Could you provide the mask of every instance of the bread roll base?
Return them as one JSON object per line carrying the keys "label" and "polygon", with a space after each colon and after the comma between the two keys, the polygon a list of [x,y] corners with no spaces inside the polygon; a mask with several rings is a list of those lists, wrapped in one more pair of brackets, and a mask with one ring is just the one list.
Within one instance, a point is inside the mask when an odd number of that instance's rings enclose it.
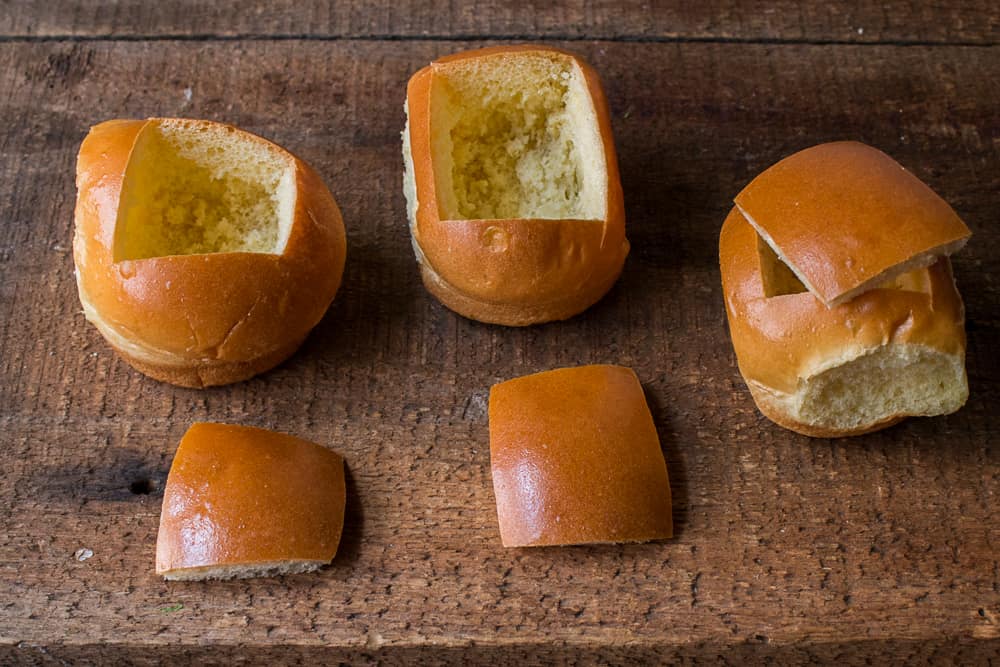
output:
{"label": "bread roll base", "polygon": [[206,360],[196,364],[183,366],[173,365],[155,364],[132,355],[124,349],[116,345],[109,339],[109,344],[127,363],[140,372],[156,380],[188,388],[202,388],[224,385],[244,381],[274,368],[289,358],[301,345],[304,339],[295,341],[271,353],[250,361],[232,362],[217,360]]}
{"label": "bread roll base", "polygon": [[785,411],[784,407],[774,400],[770,393],[755,386],[748,381],[747,386],[758,409],[763,415],[778,425],[799,434],[816,438],[836,438],[862,435],[875,432],[895,425],[906,419],[910,415],[899,415],[891,416],[883,420],[854,429],[838,429],[817,425],[810,424],[792,419]]}
{"label": "bread roll base", "polygon": [[593,290],[583,293],[573,294],[561,301],[538,304],[513,304],[488,302],[469,297],[467,294],[454,288],[438,275],[430,265],[420,260],[418,255],[422,281],[426,289],[446,307],[462,316],[485,323],[521,327],[545,322],[566,320],[582,312],[602,299],[610,290],[620,276],[621,269],[607,276],[604,282],[597,284]]}

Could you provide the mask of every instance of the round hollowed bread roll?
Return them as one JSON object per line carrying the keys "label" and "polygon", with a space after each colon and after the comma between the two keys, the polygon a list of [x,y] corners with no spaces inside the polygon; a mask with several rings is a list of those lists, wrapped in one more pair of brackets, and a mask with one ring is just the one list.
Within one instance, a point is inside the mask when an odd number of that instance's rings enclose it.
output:
{"label": "round hollowed bread roll", "polygon": [[256,428],[222,424],[196,423],[183,435],[166,482],[156,549],[156,573],[170,580],[228,579],[312,571],[329,563],[336,554],[342,531],[346,499],[344,465],[341,456],[323,447],[295,437]]}
{"label": "round hollowed bread roll", "polygon": [[130,365],[156,379],[184,386],[199,387],[236,382],[270,369],[292,354],[322,317],[340,286],[346,251],[345,232],[339,208],[317,172],[279,146],[228,125],[197,119],[110,120],[91,129],[78,156],[74,248],[78,291],[85,315]]}
{"label": "round hollowed bread roll", "polygon": [[579,57],[561,50],[535,46],[512,46],[469,51],[442,58],[414,74],[407,87],[407,126],[403,133],[404,181],[413,246],[425,287],[446,306],[464,316],[484,322],[518,326],[569,318],[598,301],[617,280],[630,247],[625,235],[622,193],[607,103],[597,73]]}
{"label": "round hollowed bread roll", "polygon": [[502,542],[505,547],[545,546],[593,543],[641,542],[672,537],[671,496],[666,465],[641,385],[632,369],[616,366],[596,365],[548,371],[510,380],[491,387],[489,411],[491,466]]}
{"label": "round hollowed bread roll", "polygon": [[968,396],[965,362],[964,308],[954,282],[949,258],[943,257],[931,266],[916,269],[883,286],[872,289],[831,309],[801,285],[735,207],[724,222],[720,240],[720,259],[723,289],[732,340],[741,372],[760,411],[775,422],[794,431],[814,437],[835,437],[857,435],[885,428],[908,416],[947,414],[961,408]]}

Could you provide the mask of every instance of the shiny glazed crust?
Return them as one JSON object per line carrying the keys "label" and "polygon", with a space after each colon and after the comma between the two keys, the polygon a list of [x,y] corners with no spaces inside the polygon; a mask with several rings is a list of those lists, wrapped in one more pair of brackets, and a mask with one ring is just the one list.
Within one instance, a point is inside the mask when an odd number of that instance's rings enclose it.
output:
{"label": "shiny glazed crust", "polygon": [[756,231],[735,207],[726,218],[720,237],[720,263],[722,282],[731,336],[741,372],[761,412],[780,425],[803,434],[818,437],[857,435],[891,426],[907,415],[889,415],[879,421],[850,431],[802,423],[786,413],[777,397],[793,395],[800,389],[801,381],[886,346],[899,345],[921,346],[964,361],[965,350],[964,307],[954,284],[949,258],[941,258],[931,266],[918,270],[927,292],[874,288],[846,303],[829,309],[810,292],[767,297],[764,293]]}
{"label": "shiny glazed crust", "polygon": [[506,547],[560,545],[591,543],[639,542],[672,537],[671,497],[665,461],[641,385],[631,368],[599,365],[547,371],[497,384],[491,388],[489,411],[491,464],[502,543]]}
{"label": "shiny glazed crust", "polygon": [[[546,47],[525,45],[487,48],[447,56],[418,71],[409,81],[407,93],[409,161],[412,165],[418,207],[410,223],[415,252],[425,287],[446,306],[470,319],[512,326],[519,326],[569,318],[595,303],[608,291],[620,275],[629,247],[625,234],[623,198],[607,102],[596,71],[574,54]],[[543,54],[551,58],[569,58],[581,69],[593,102],[603,148],[608,179],[606,211],[603,221],[565,219],[561,220],[511,219],[471,220],[441,220],[436,193],[431,138],[431,85],[436,72],[452,63],[472,58],[514,58],[526,54]]]}
{"label": "shiny glazed crust", "polygon": [[[271,368],[292,354],[324,314],[339,287],[345,261],[346,241],[341,214],[332,196],[315,171],[283,149],[256,136],[233,129],[294,163],[296,179],[295,217],[283,254],[223,253],[167,256],[114,262],[113,248],[123,176],[136,136],[149,121],[109,121],[93,127],[81,146],[77,167],[78,195],[75,216],[74,253],[78,288],[85,315],[120,354],[138,370],[157,379],[184,386],[199,387],[240,381]],[[210,121],[184,121],[196,126]]]}
{"label": "shiny glazed crust", "polygon": [[961,248],[972,234],[952,208],[930,188],[888,156],[874,148],[855,142],[833,142],[808,148],[783,159],[759,175],[735,197],[736,207],[809,289],[829,307],[843,303],[899,274],[927,265]]}
{"label": "shiny glazed crust", "polygon": [[241,576],[241,570],[250,571],[263,565],[278,571],[296,571],[329,563],[336,554],[342,530],[346,497],[343,459],[331,450],[295,437],[256,428],[223,424],[195,423],[184,435],[176,452],[166,484],[156,548],[156,573],[171,578],[191,578],[207,571],[226,572],[222,576]]}

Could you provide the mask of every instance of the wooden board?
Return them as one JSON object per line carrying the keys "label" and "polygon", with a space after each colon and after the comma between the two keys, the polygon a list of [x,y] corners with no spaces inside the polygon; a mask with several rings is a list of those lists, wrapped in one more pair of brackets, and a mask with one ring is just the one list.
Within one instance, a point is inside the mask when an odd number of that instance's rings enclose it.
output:
{"label": "wooden board", "polygon": [[[692,662],[912,660],[981,663],[1000,658],[1000,530],[995,519],[1000,481],[1000,354],[1000,231],[1000,110],[995,100],[1000,47],[583,41],[561,44],[584,54],[604,76],[613,114],[633,250],[620,282],[602,302],[574,320],[523,330],[467,322],[441,307],[421,288],[406,229],[399,139],[405,80],[437,55],[479,45],[479,41],[239,39],[54,41],[0,42],[0,412],[0,662],[188,662],[234,658],[265,664],[343,660],[548,663],[653,660]],[[954,204],[976,235],[954,264],[967,307],[971,398],[964,410],[946,418],[912,420],[885,432],[848,441],[812,440],[780,430],[758,414],[738,375],[725,324],[717,265],[717,234],[733,195],[758,171],[798,148],[842,137],[864,140],[889,152]],[[344,286],[326,318],[290,362],[251,382],[207,391],[182,390],[143,378],[115,357],[79,312],[70,250],[75,152],[89,125],[107,118],[180,115],[227,120],[283,144],[313,164],[329,183],[344,211],[350,245]],[[668,462],[675,498],[676,539],[657,544],[529,550],[500,548],[489,475],[486,402],[491,383],[535,371],[593,361],[634,367],[646,388]],[[178,439],[195,419],[271,427],[327,444],[344,455],[349,467],[349,509],[342,553],[323,573],[246,582],[165,584],[151,573],[163,482]]]}
{"label": "wooden board", "polygon": [[394,40],[438,38],[670,40],[897,43],[938,44],[994,44],[1000,31],[1000,14],[991,0],[974,0],[957,3],[930,3],[911,0],[888,0],[881,2],[834,3],[817,0],[776,0],[766,3],[725,0],[695,3],[679,0],[649,2],[600,0],[505,2],[438,2],[434,0],[381,0],[326,3],[292,0],[203,2],[199,0],[173,0],[153,3],[134,0],[110,3],[90,2],[37,2],[33,0],[6,0],[0,19],[0,36],[43,39],[55,37],[100,38],[301,38],[324,39],[349,38]]}

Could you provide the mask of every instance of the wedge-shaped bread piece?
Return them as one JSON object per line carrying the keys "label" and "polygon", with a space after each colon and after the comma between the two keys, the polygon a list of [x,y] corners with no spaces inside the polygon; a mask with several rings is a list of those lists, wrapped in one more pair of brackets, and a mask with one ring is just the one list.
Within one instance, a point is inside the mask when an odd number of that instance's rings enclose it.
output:
{"label": "wedge-shaped bread piece", "polygon": [[735,207],[726,219],[720,236],[720,259],[723,289],[731,336],[741,372],[760,411],[779,425],[809,436],[830,437],[856,435],[884,428],[908,416],[930,416],[954,412],[964,404],[969,394],[965,369],[964,308],[953,279],[949,257],[940,257],[932,266],[915,269],[830,309],[800,283]]}
{"label": "wedge-shaped bread piece", "polygon": [[597,73],[576,55],[544,46],[493,47],[444,57],[416,73],[409,82],[406,102],[407,126],[403,133],[404,185],[413,244],[425,287],[448,307],[471,319],[507,325],[522,325],[568,318],[591,306],[607,292],[620,274],[629,246],[625,236],[622,193],[607,104]]}
{"label": "wedge-shaped bread piece", "polygon": [[78,291],[85,315],[130,365],[159,380],[194,387],[236,382],[267,370],[291,355],[322,317],[341,283],[346,247],[342,218],[334,199],[316,172],[285,150],[252,134],[216,122],[178,119],[152,119],[141,121],[108,121],[93,128],[83,142],[78,158],[74,250]]}
{"label": "wedge-shaped bread piece", "polygon": [[640,384],[633,370],[619,366],[597,365],[554,370],[514,379],[491,387],[489,410],[491,465],[502,543],[509,547],[650,541],[672,536],[671,498],[667,470],[657,433]]}
{"label": "wedge-shaped bread piece", "polygon": [[343,525],[346,497],[343,459],[331,450],[295,437],[252,427],[196,422],[184,435],[176,452],[165,488],[156,552],[156,573],[170,580],[228,579],[312,571],[330,562],[337,552]]}
{"label": "wedge-shaped bread piece", "polygon": [[760,174],[734,199],[741,213],[804,285],[829,307],[851,301],[855,296],[917,268],[925,267],[963,247],[971,233],[955,212],[941,197],[890,157],[876,149],[857,142],[837,142],[817,145],[789,156]]}

